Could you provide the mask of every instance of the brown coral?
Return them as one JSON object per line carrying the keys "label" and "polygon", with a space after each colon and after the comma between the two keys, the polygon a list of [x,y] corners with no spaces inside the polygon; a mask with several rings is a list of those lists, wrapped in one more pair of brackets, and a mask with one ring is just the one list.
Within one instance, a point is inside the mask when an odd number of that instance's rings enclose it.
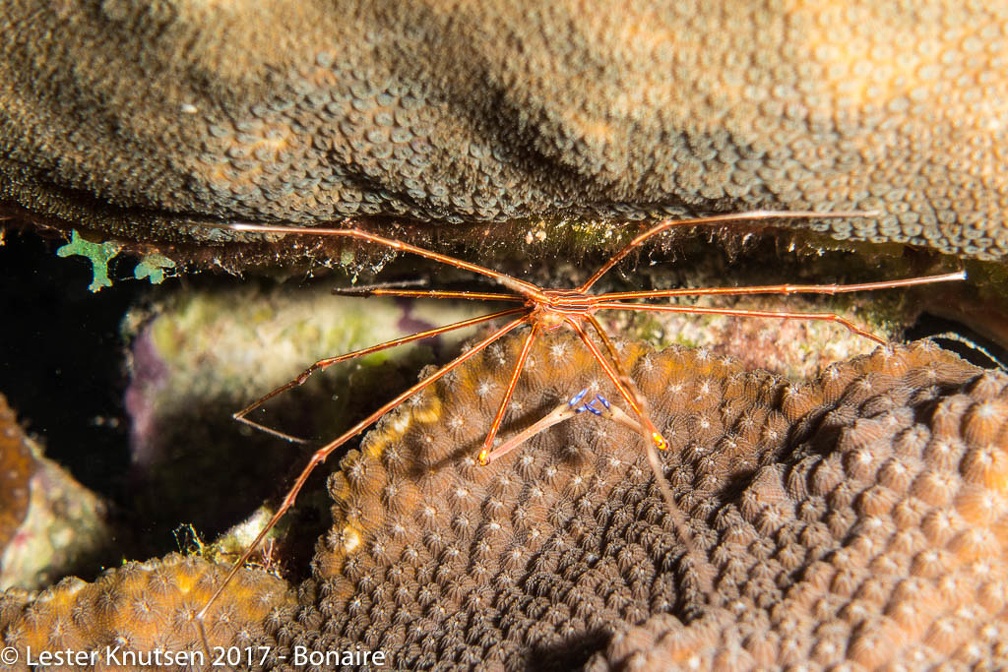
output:
{"label": "brown coral", "polygon": [[[29,670],[29,646],[37,666],[43,652],[81,652],[94,658],[81,665],[69,660],[48,662],[48,666],[93,669],[211,669],[193,615],[205,604],[226,570],[196,558],[175,555],[144,563],[131,562],[108,572],[92,584],[70,578],[38,594],[9,591],[0,597],[0,633],[4,644],[20,654],[16,663],[5,657],[6,669]],[[206,625],[207,639],[213,656],[216,647],[246,647],[258,641],[267,623],[283,622],[293,597],[286,583],[259,570],[242,570],[207,615]],[[258,664],[261,651],[256,650],[254,660]]]}
{"label": "brown coral", "polygon": [[18,425],[16,417],[4,397],[0,395],[0,549],[4,549],[16,532],[28,510],[30,489],[29,482],[36,469],[36,462],[23,433]]}
{"label": "brown coral", "polygon": [[0,200],[46,222],[137,239],[184,240],[208,235],[183,227],[188,218],[311,223],[372,214],[448,222],[500,222],[526,217],[599,216],[614,218],[758,207],[878,209],[878,220],[822,223],[836,238],[904,242],[968,256],[1001,258],[1008,248],[1005,230],[1005,39],[1008,17],[1002,4],[943,1],[879,5],[872,2],[791,6],[730,0],[714,3],[596,3],[591,11],[545,2],[393,5],[355,2],[203,3],[52,5],[35,0],[12,0],[4,5],[0,73]]}
{"label": "brown coral", "polygon": [[106,551],[112,531],[106,519],[106,503],[78,482],[59,465],[43,456],[42,448],[18,425],[16,415],[0,394],[0,590],[12,586],[35,588],[49,583],[55,578],[94,562]]}
{"label": "brown coral", "polygon": [[[1006,496],[1004,374],[984,373],[927,343],[880,348],[871,356],[831,366],[817,382],[799,385],[741,367],[703,352],[678,349],[655,353],[629,343],[622,351],[651,407],[651,416],[674,444],[665,458],[665,474],[702,550],[691,558],[674,532],[635,433],[603,419],[583,416],[540,435],[527,446],[485,469],[474,466],[473,455],[491,418],[517,344],[510,340],[389,418],[343,461],[332,481],[335,525],[322,543],[297,621],[273,633],[283,652],[298,644],[339,651],[356,645],[386,651],[396,667],[468,666],[568,669],[577,665],[653,669],[659,662],[746,669],[801,662],[823,667],[848,662],[874,667],[890,662],[918,668],[944,660],[991,667],[1008,663],[1004,640]],[[512,405],[512,414],[530,421],[580,387],[602,382],[573,341],[558,338],[538,344]],[[713,576],[714,591],[704,592],[703,572]]]}

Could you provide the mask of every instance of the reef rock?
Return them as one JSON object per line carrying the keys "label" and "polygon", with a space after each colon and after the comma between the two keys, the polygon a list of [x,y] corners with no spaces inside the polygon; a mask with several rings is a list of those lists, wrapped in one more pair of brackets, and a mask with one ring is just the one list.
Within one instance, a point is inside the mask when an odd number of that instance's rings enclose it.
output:
{"label": "reef rock", "polygon": [[19,424],[5,397],[0,394],[0,590],[13,586],[26,589],[39,588],[51,582],[54,578],[80,569],[108,556],[114,532],[109,522],[106,503],[76,480],[61,466],[44,456],[42,448]]}

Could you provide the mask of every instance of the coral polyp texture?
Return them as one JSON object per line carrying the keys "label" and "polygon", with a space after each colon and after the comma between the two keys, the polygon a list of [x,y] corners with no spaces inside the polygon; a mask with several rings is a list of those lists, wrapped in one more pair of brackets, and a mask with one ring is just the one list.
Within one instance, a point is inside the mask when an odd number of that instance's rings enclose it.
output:
{"label": "coral polyp texture", "polygon": [[577,8],[541,1],[413,4],[356,2],[203,3],[184,0],[153,5],[126,2],[55,5],[37,0],[9,0],[2,5],[0,59],[0,200],[38,222],[133,240],[209,242],[228,238],[185,226],[192,219],[286,221],[304,225],[374,215],[445,223],[502,223],[521,218],[626,218],[760,208],[878,210],[876,220],[819,222],[815,227],[838,238],[909,243],[968,256],[1000,259],[1008,249],[1004,215],[1006,198],[1005,51],[1008,17],[1004,3],[962,3],[951,0],[790,4],[729,0],[707,3],[604,2]]}
{"label": "coral polyp texture", "polygon": [[[206,616],[206,634],[211,656],[207,656],[194,615],[211,596],[224,574],[223,568],[193,557],[171,555],[162,560],[129,563],[107,572],[92,584],[70,578],[37,594],[11,590],[0,597],[0,641],[20,653],[18,662],[3,669],[28,670],[28,646],[35,652],[36,666],[41,652],[94,652],[95,658],[87,663],[45,663],[50,670],[80,667],[87,669],[150,669],[154,670],[219,669],[211,664],[214,647],[248,647],[259,640],[269,619],[283,620],[286,609],[293,603],[293,595],[286,583],[260,570],[242,570]],[[203,655],[204,659],[178,659],[177,655]],[[189,667],[189,662],[204,663]],[[160,662],[151,663],[155,655]]]}
{"label": "coral polyp texture", "polygon": [[[627,342],[620,353],[649,405],[649,414],[671,443],[662,466],[696,549],[688,551],[657,488],[638,432],[587,412],[552,428],[486,468],[473,461],[502,394],[521,339],[511,339],[487,351],[381,422],[330,478],[334,523],[320,545],[295,618],[270,632],[281,653],[301,644],[317,650],[382,649],[399,669],[484,667],[490,669],[762,669],[779,666],[923,669],[942,662],[988,670],[1008,665],[1006,534],[1008,517],[1008,376],[975,368],[928,342],[879,348],[871,355],[832,365],[815,382],[794,383],[697,350],[673,348],[658,352]],[[509,432],[535,420],[582,388],[620,402],[580,344],[569,337],[550,337],[537,343],[509,410]]]}

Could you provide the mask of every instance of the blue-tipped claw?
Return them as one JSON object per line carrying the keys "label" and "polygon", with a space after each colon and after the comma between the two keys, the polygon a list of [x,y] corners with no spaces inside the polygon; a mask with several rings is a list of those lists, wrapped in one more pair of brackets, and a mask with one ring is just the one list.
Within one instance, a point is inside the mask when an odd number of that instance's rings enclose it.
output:
{"label": "blue-tipped claw", "polygon": [[[611,409],[610,403],[606,398],[601,395],[597,395],[591,400],[586,403],[578,405],[588,392],[586,387],[568,401],[568,406],[577,414],[588,412],[598,416],[608,415]],[[602,405],[602,409],[596,406],[597,403]]]}
{"label": "blue-tipped claw", "polygon": [[581,412],[578,410],[574,408],[584,397],[588,393],[588,388],[585,388],[573,396],[568,402],[568,406],[577,411],[575,412]]}

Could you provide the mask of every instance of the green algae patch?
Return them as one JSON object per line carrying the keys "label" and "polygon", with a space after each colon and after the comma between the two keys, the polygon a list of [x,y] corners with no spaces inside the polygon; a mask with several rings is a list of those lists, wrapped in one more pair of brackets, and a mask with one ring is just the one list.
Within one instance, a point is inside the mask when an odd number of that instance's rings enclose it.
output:
{"label": "green algae patch", "polygon": [[[70,242],[57,249],[56,252],[59,257],[81,256],[89,260],[92,267],[92,281],[88,287],[93,294],[113,285],[109,272],[109,264],[125,248],[122,244],[115,242],[94,243],[83,238],[78,231],[72,230]],[[134,269],[133,277],[138,280],[147,280],[152,284],[161,284],[166,277],[172,277],[176,272],[176,262],[161,254],[154,253],[143,256]]]}
{"label": "green algae patch", "polygon": [[122,245],[114,242],[96,243],[85,240],[75,229],[71,234],[71,242],[57,249],[56,253],[60,257],[80,256],[86,258],[91,262],[93,278],[88,288],[93,294],[104,288],[113,286],[108,273],[108,263],[120,253]]}
{"label": "green algae patch", "polygon": [[160,254],[155,253],[143,257],[134,269],[134,277],[139,280],[147,279],[153,284],[161,284],[166,277],[170,277],[175,274],[176,266],[174,261]]}

